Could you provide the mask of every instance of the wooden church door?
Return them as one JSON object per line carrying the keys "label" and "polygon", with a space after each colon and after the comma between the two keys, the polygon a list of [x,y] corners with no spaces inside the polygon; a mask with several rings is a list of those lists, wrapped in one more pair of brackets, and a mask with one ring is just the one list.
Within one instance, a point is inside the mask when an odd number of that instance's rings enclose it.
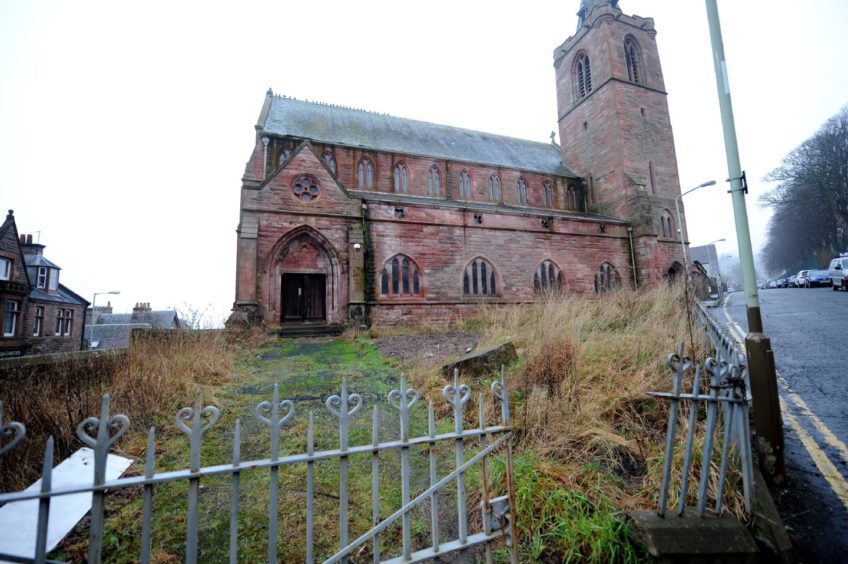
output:
{"label": "wooden church door", "polygon": [[325,321],[326,274],[307,274],[296,273],[282,275],[282,322],[303,321]]}

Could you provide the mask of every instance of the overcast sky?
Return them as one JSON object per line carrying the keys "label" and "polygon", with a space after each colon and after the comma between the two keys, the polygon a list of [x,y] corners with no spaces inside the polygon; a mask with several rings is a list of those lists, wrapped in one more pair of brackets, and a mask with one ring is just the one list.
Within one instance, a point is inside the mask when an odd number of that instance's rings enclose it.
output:
{"label": "overcast sky", "polygon": [[[240,180],[253,145],[255,124],[267,89],[285,95],[541,141],[557,128],[552,52],[575,28],[579,0],[548,2],[453,1],[405,2],[339,1],[305,2],[73,1],[0,0],[0,207],[13,210],[21,233],[39,233],[49,258],[63,268],[61,282],[91,300],[93,292],[120,290],[121,296],[110,296],[117,311],[126,311],[136,302],[150,302],[155,309],[190,305],[220,322],[233,303]],[[748,202],[755,253],[763,244],[767,215],[756,200],[768,187],[761,178],[848,102],[847,1],[736,0],[719,2],[742,163],[750,182]],[[619,0],[623,12],[655,18],[683,191],[712,178],[720,183],[684,197],[692,245],[726,237],[718,252],[737,253],[731,203],[724,181],[727,173],[704,3],[698,0]]]}

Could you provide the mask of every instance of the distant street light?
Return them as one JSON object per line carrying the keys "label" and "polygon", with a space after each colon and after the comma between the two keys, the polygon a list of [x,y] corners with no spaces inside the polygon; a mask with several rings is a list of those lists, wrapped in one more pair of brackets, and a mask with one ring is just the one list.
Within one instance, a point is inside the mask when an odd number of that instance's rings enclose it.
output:
{"label": "distant street light", "polygon": [[94,337],[97,321],[96,299],[98,295],[118,295],[121,293],[118,291],[109,291],[107,292],[95,292],[93,295],[92,306],[92,310],[91,331],[89,343],[89,350],[93,349],[95,341]]}

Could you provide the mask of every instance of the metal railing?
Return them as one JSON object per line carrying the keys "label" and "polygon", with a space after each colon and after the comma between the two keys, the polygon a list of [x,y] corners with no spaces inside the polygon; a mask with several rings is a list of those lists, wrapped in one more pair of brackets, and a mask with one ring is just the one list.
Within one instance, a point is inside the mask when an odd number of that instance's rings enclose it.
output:
{"label": "metal railing", "polygon": [[721,515],[729,464],[735,458],[739,463],[742,480],[745,512],[750,514],[753,494],[753,470],[748,398],[744,364],[733,366],[722,360],[707,358],[703,366],[695,365],[690,357],[685,356],[682,343],[678,352],[669,355],[668,364],[672,372],[672,392],[649,392],[651,396],[668,400],[670,405],[659,500],[658,515],[666,516],[680,407],[684,403],[688,408],[687,432],[680,475],[680,486],[677,514],[685,514],[688,490],[700,410],[704,406],[706,417],[695,510],[700,517],[706,513],[714,447],[717,428],[721,428],[721,448],[714,511]]}
{"label": "metal railing", "polygon": [[[88,562],[99,563],[103,557],[104,501],[105,492],[142,487],[142,509],[140,562],[151,561],[154,494],[156,487],[173,482],[188,482],[186,533],[184,561],[194,563],[198,558],[198,506],[201,480],[213,476],[230,476],[232,492],[229,521],[229,562],[238,560],[240,481],[242,472],[266,470],[269,474],[267,561],[277,563],[279,495],[278,475],[283,466],[306,464],[306,562],[315,561],[315,462],[337,460],[339,469],[339,550],[325,562],[345,561],[352,552],[370,541],[374,562],[384,562],[381,534],[400,521],[402,541],[401,554],[391,562],[416,562],[483,545],[487,563],[493,560],[493,544],[503,537],[512,562],[517,563],[509,399],[502,369],[500,378],[491,384],[492,401],[500,402],[500,425],[487,424],[484,393],[479,395],[478,427],[465,429],[464,408],[471,398],[470,387],[459,382],[458,371],[454,372],[453,383],[444,387],[442,396],[453,410],[454,432],[437,434],[433,401],[428,404],[428,434],[410,438],[410,413],[421,397],[401,376],[400,387],[388,394],[388,402],[398,412],[400,437],[389,441],[380,441],[380,407],[374,406],[372,416],[372,441],[368,444],[350,446],[349,435],[351,419],[364,407],[360,394],[350,393],[343,379],[340,393],[327,397],[324,408],[338,420],[339,449],[316,451],[314,414],[309,412],[305,454],[280,455],[281,429],[295,417],[295,402],[279,398],[276,383],[271,401],[264,401],[255,406],[255,419],[270,430],[270,457],[265,459],[241,461],[241,421],[235,421],[232,461],[228,464],[201,466],[201,438],[217,423],[221,413],[216,406],[202,406],[199,396],[194,406],[181,408],[175,418],[176,427],[190,438],[189,469],[154,473],[155,429],[149,430],[143,475],[104,480],[108,451],[131,426],[126,415],[110,415],[110,396],[103,395],[100,416],[86,419],[77,428],[77,436],[94,451],[93,484],[90,479],[78,485],[52,488],[53,438],[47,440],[40,489],[0,494],[0,504],[38,499],[38,518],[35,555],[22,561],[45,562],[47,530],[52,497],[92,492]],[[349,535],[349,460],[356,456],[370,456],[372,479],[372,528],[351,542]],[[401,507],[388,517],[380,518],[380,456],[388,451],[400,451]],[[466,472],[480,464],[482,531],[469,532]],[[457,538],[441,539],[439,499],[446,487],[455,485]],[[423,449],[428,455],[429,487],[412,499],[410,450]],[[430,504],[430,546],[412,551],[412,510]],[[505,494],[492,498],[486,458],[499,449],[505,450]],[[0,458],[26,436],[25,426],[18,422],[3,423],[0,407]],[[436,446],[453,443],[455,466],[445,477],[438,479]],[[479,442],[478,453],[466,460],[468,442]],[[5,555],[17,562],[22,558]]]}

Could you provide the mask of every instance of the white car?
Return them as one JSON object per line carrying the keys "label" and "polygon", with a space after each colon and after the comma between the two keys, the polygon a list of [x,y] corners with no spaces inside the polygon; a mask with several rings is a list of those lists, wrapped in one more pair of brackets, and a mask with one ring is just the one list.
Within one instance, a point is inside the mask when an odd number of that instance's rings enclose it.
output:
{"label": "white car", "polygon": [[832,283],[832,287],[834,291],[841,289],[844,291],[848,291],[848,285],[846,285],[845,274],[846,270],[848,270],[848,253],[842,253],[839,257],[832,259],[829,265],[828,273]]}

